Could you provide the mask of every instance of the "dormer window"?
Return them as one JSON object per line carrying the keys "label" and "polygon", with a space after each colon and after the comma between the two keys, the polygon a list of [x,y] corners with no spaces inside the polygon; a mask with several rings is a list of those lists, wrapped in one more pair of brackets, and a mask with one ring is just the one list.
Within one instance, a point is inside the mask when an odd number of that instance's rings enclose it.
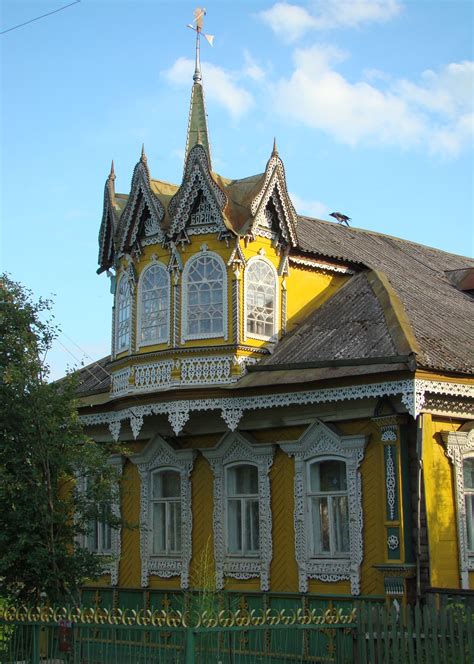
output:
{"label": "dormer window", "polygon": [[119,282],[117,291],[116,314],[116,352],[118,353],[129,349],[131,336],[131,318],[132,296],[132,289],[128,276],[124,275]]}
{"label": "dormer window", "polygon": [[250,259],[245,272],[246,318],[246,332],[249,337],[268,340],[274,338],[277,333],[276,306],[277,288],[277,275],[274,267],[266,260],[259,258]]}
{"label": "dormer window", "polygon": [[156,263],[145,269],[143,273],[140,282],[140,305],[139,324],[140,326],[139,337],[141,345],[164,343],[168,341],[169,319],[169,275],[164,265]]}
{"label": "dormer window", "polygon": [[190,339],[200,339],[226,336],[226,286],[227,282],[225,266],[222,260],[218,255],[209,253],[202,253],[190,259],[186,264],[183,276],[184,299],[183,297],[183,341]]}

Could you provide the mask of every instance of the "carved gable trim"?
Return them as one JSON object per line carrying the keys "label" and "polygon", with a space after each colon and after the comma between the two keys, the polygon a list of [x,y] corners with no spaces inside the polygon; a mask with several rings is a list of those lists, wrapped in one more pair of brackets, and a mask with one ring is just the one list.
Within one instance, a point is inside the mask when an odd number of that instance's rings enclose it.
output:
{"label": "carved gable trim", "polygon": [[[209,169],[209,164],[204,148],[198,144],[193,147],[189,154],[186,164],[182,185],[170,202],[168,210],[170,219],[169,235],[174,236],[185,230],[189,234],[198,234],[227,231],[223,218],[222,212],[227,202],[227,197],[213,179]],[[201,191],[202,193],[201,204],[207,209],[194,211],[200,218],[191,219],[193,207]],[[207,222],[204,217],[208,218]]]}
{"label": "carved gable trim", "polygon": [[275,232],[270,227],[270,222],[266,214],[270,203],[273,207],[279,227],[278,231],[285,243],[297,246],[296,228],[297,224],[297,216],[289,196],[287,189],[283,164],[279,156],[275,155],[270,158],[267,165],[264,184],[261,190],[252,202],[250,207],[254,220],[250,232],[251,236],[261,235],[274,239]]}
{"label": "carved gable trim", "polygon": [[469,571],[474,571],[474,552],[468,551],[468,545],[466,519],[465,490],[463,468],[463,463],[466,458],[474,456],[474,428],[469,431],[443,432],[442,434],[443,440],[446,446],[446,454],[453,464],[455,490],[459,559],[461,583],[462,588],[469,589]]}
{"label": "carved gable trim", "polygon": [[[158,435],[150,441],[143,452],[132,456],[131,460],[138,468],[141,480],[140,509],[140,537],[141,579],[142,587],[147,587],[149,583],[149,576],[154,575],[164,578],[176,576],[181,576],[181,588],[186,589],[189,585],[189,566],[192,555],[192,512],[190,475],[192,470],[195,454],[193,450],[175,450]],[[151,482],[152,472],[161,468],[173,468],[179,472],[181,481],[181,534],[182,550],[180,555],[172,556],[157,556],[151,554],[151,515],[150,510]]]}
{"label": "carved gable trim", "polygon": [[99,234],[99,251],[98,262],[101,270],[107,269],[113,265],[114,261],[114,237],[117,225],[117,221],[109,186],[109,179],[107,179],[104,189],[104,197],[103,212]]}
{"label": "carved gable trim", "polygon": [[[269,590],[270,580],[270,565],[272,558],[272,517],[271,513],[269,472],[273,462],[274,449],[272,445],[260,445],[247,436],[235,431],[226,434],[214,449],[201,449],[202,454],[210,463],[214,476],[214,511],[213,515],[214,531],[214,548],[216,571],[216,584],[218,589],[223,589],[225,576],[239,579],[260,578],[260,586],[263,591]],[[259,502],[259,555],[240,557],[228,555],[224,524],[226,520],[226,469],[231,465],[240,462],[255,465],[258,470]]]}
{"label": "carved gable trim", "polygon": [[[351,580],[351,592],[355,595],[360,594],[360,567],[363,557],[363,543],[362,534],[363,524],[361,479],[359,469],[367,440],[366,436],[341,436],[320,421],[315,421],[304,433],[298,441],[281,444],[281,448],[295,460],[295,474],[294,493],[295,503],[294,518],[296,558],[299,571],[299,588],[301,592],[308,592],[308,579],[315,578],[325,581]],[[350,550],[347,558],[311,557],[307,533],[309,529],[307,506],[307,462],[317,461],[319,458],[338,458],[346,463],[348,497]]]}
{"label": "carved gable trim", "polygon": [[[149,172],[146,163],[139,161],[135,167],[132,178],[131,192],[121,218],[119,235],[120,241],[120,251],[123,252],[131,248],[139,238],[139,234],[143,234],[147,239],[149,245],[152,238],[157,243],[163,243],[166,238],[161,226],[165,213],[163,205],[151,190]],[[140,228],[143,214],[146,209],[150,215],[143,228]]]}

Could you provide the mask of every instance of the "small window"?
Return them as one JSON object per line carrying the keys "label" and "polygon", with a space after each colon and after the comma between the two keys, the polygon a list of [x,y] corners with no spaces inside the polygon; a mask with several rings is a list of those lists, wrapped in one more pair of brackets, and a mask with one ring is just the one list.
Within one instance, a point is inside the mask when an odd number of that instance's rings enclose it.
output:
{"label": "small window", "polygon": [[131,317],[132,295],[131,286],[128,277],[122,277],[119,283],[117,297],[117,306],[116,339],[116,352],[126,350],[130,347],[131,325]]}
{"label": "small window", "polygon": [[474,457],[465,458],[463,464],[464,490],[464,494],[466,518],[467,549],[470,553],[474,553]]}
{"label": "small window", "polygon": [[89,521],[86,539],[86,547],[91,551],[98,553],[110,553],[112,549],[112,530],[109,522],[110,520],[110,507],[106,505],[101,506],[99,515]]}
{"label": "small window", "polygon": [[181,537],[181,482],[179,472],[174,470],[163,470],[152,474],[151,516],[152,522],[152,555],[169,555],[180,553],[182,548]]}
{"label": "small window", "polygon": [[186,339],[217,337],[224,335],[225,317],[225,304],[224,299],[226,280],[225,269],[217,257],[206,254],[193,259],[187,264],[185,281],[186,295],[185,325],[186,331]]}
{"label": "small window", "polygon": [[169,317],[169,281],[168,274],[165,267],[157,264],[155,264],[146,269],[143,274],[140,285],[140,343],[145,344],[158,343],[167,341],[168,337]]}
{"label": "small window", "polygon": [[259,550],[259,508],[258,485],[258,471],[256,467],[251,465],[239,465],[227,469],[227,532],[228,554],[237,555],[257,554]]}
{"label": "small window", "polygon": [[326,460],[309,465],[308,507],[312,532],[312,555],[333,557],[348,555],[350,550],[349,540],[348,500],[346,470],[346,465],[343,461],[331,460]]}
{"label": "small window", "polygon": [[275,335],[276,331],[275,321],[276,309],[276,279],[274,269],[264,260],[258,259],[250,262],[245,272],[246,290],[246,331],[249,336],[265,339],[270,339]]}

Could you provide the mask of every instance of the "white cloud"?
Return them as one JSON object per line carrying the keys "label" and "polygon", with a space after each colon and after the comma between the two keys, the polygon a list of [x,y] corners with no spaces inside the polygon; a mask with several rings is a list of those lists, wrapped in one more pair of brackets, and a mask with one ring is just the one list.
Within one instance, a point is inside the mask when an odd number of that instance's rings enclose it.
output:
{"label": "white cloud", "polygon": [[272,30],[279,37],[289,43],[296,41],[305,34],[313,30],[326,30],[340,28],[356,28],[365,23],[379,23],[389,21],[400,13],[402,6],[399,0],[314,0],[306,6],[284,2],[278,2],[269,9],[260,12],[259,16]]}
{"label": "white cloud", "polygon": [[307,49],[297,49],[294,54],[294,70],[289,78],[280,80],[275,87],[275,107],[288,117],[313,128],[325,131],[342,143],[356,145],[361,143],[395,145],[405,148],[427,146],[429,150],[449,156],[455,155],[464,147],[472,129],[471,123],[472,103],[471,93],[474,75],[473,63],[452,63],[437,73],[431,71],[423,73],[420,83],[397,81],[382,89],[365,81],[350,82],[336,70],[337,64],[347,56],[335,48],[316,45]]}
{"label": "white cloud", "polygon": [[319,201],[315,200],[310,200],[302,198],[293,192],[290,192],[290,197],[298,214],[318,218],[323,218],[328,216],[328,209],[326,205]]}
{"label": "white cloud", "polygon": [[244,50],[244,57],[245,63],[244,67],[242,71],[242,75],[256,81],[262,81],[265,77],[265,73],[263,69],[257,64],[251,55],[249,51]]}
{"label": "white cloud", "polygon": [[[238,118],[245,114],[254,104],[253,96],[245,89],[237,84],[235,79],[239,77],[224,68],[208,63],[203,63],[202,67],[206,98],[215,102],[226,109],[234,118]],[[194,61],[184,57],[179,57],[169,69],[163,72],[165,77],[172,85],[191,85],[194,68]]]}

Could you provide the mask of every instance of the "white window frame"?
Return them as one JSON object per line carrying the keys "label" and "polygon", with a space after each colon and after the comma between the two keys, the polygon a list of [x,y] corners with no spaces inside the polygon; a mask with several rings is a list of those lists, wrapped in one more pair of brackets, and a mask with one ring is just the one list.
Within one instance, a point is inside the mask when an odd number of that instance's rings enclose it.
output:
{"label": "white window frame", "polygon": [[[322,491],[316,492],[311,490],[311,466],[320,464],[326,461],[336,461],[344,464],[346,479],[346,487],[347,485],[347,470],[346,459],[336,456],[321,456],[306,462],[306,488],[307,508],[309,524],[309,531],[311,535],[308,545],[308,554],[310,558],[318,558],[323,559],[330,558],[334,559],[338,558],[345,559],[348,557],[348,552],[336,552],[334,545],[335,538],[334,529],[334,519],[332,503],[332,499],[336,496],[344,496],[348,498],[348,490],[331,492]],[[316,536],[313,529],[312,508],[311,504],[313,498],[328,498],[328,503],[329,533],[330,551],[326,553],[323,552],[315,553],[315,542]]]}
{"label": "white window frame", "polygon": [[[181,545],[179,549],[173,550],[168,546],[169,538],[169,530],[170,526],[169,521],[169,512],[171,504],[179,503],[180,508],[182,511],[181,496],[181,488],[178,496],[168,497],[153,497],[153,477],[168,471],[176,473],[179,477],[181,486],[181,474],[179,468],[170,466],[165,466],[157,468],[150,472],[150,499],[149,522],[149,528],[151,532],[150,545],[150,556],[166,556],[175,557],[180,555],[182,551],[182,532],[181,535]],[[153,515],[153,508],[154,504],[165,504],[165,550],[161,552],[153,552],[153,537],[155,526]],[[182,513],[181,520],[182,522]]]}
{"label": "white window frame", "polygon": [[[214,252],[207,251],[207,249],[203,249],[189,259],[185,264],[182,277],[182,297],[181,320],[181,330],[182,344],[189,340],[199,339],[222,338],[227,339],[228,321],[228,287],[226,266],[221,256]],[[188,275],[193,263],[204,257],[215,259],[220,264],[222,275],[222,308],[223,324],[222,331],[205,333],[188,333]]]}
{"label": "white window frame", "polygon": [[[133,285],[127,273],[125,273],[118,279],[117,284],[115,308],[115,354],[119,354],[126,351],[130,350],[132,339],[133,300]],[[124,283],[128,284],[129,290],[129,307],[130,313],[128,321],[128,344],[119,347],[120,331],[121,296],[120,294],[121,288]]]}
{"label": "white window frame", "polygon": [[[170,275],[165,265],[157,261],[154,261],[141,272],[138,291],[138,348],[154,345],[163,344],[169,344],[170,340]],[[153,268],[158,268],[164,274],[166,284],[165,288],[166,296],[165,309],[167,313],[165,327],[166,329],[164,337],[157,337],[153,339],[144,341],[142,339],[142,333],[143,297],[143,288],[144,278],[147,272]]]}
{"label": "white window frame", "polygon": [[463,466],[465,459],[474,457],[474,427],[467,431],[443,432],[442,436],[446,446],[446,454],[451,461],[453,466],[455,493],[459,559],[459,567],[461,586],[464,589],[469,589],[469,572],[474,570],[474,551],[468,549],[465,500],[465,492]]}
{"label": "white window frame", "polygon": [[[118,585],[119,577],[119,565],[121,553],[121,526],[114,528],[110,528],[111,548],[105,549],[100,545],[96,548],[91,548],[88,541],[90,536],[86,533],[78,538],[79,545],[98,555],[111,559],[105,566],[104,573],[109,573],[111,578],[110,582],[113,586]],[[114,454],[108,458],[107,463],[115,469],[119,481],[123,471],[122,458],[120,454]],[[119,518],[121,513],[120,506],[120,490],[118,486],[115,494],[115,498],[109,506],[111,513],[114,517]],[[79,491],[86,491],[87,478],[82,477],[79,481]],[[101,520],[97,519],[97,525]]]}
{"label": "white window frame", "polygon": [[[276,341],[278,337],[279,325],[279,310],[280,312],[279,301],[278,274],[276,268],[269,260],[259,254],[258,256],[251,257],[248,261],[244,271],[244,332],[245,338],[248,338],[267,341]],[[247,318],[248,290],[249,282],[248,275],[249,269],[254,263],[260,261],[269,266],[272,272],[274,281],[274,305],[273,328],[272,335],[268,336],[249,332],[247,328]]]}
{"label": "white window frame", "polygon": [[[181,589],[187,589],[189,585],[189,567],[192,555],[192,520],[191,487],[190,477],[196,452],[192,450],[175,450],[158,435],[147,444],[143,452],[132,456],[131,461],[138,466],[141,481],[140,504],[140,535],[141,581],[142,587],[148,587],[150,575],[166,578],[181,576]],[[152,525],[152,513],[150,508],[152,491],[151,481],[155,470],[175,469],[180,473],[181,485],[181,552],[169,554],[153,554],[151,532]]]}
{"label": "white window frame", "polygon": [[[315,579],[334,582],[347,579],[351,581],[351,591],[354,596],[360,594],[360,567],[363,557],[363,540],[362,535],[363,523],[361,478],[359,466],[363,458],[367,437],[358,435],[354,436],[341,436],[320,421],[312,423],[297,441],[281,444],[281,448],[290,456],[294,457],[295,463],[294,495],[295,501],[294,523],[295,527],[295,555],[299,572],[299,592],[307,592],[309,579]],[[308,508],[309,466],[313,463],[331,459],[345,462],[346,468],[349,521],[349,552],[345,555],[312,555],[312,528],[310,514]]]}
{"label": "white window frame", "polygon": [[[210,463],[214,476],[214,509],[213,513],[214,549],[217,589],[223,589],[225,576],[240,579],[260,578],[261,591],[269,590],[270,578],[270,565],[272,558],[272,524],[269,472],[273,462],[274,449],[273,445],[261,445],[248,436],[236,431],[225,434],[216,447],[212,449],[201,449],[202,454]],[[229,467],[243,464],[256,466],[258,470],[259,522],[259,551],[248,555],[229,554],[226,528],[227,516],[226,474]]]}
{"label": "white window frame", "polygon": [[[255,463],[243,462],[238,462],[225,465],[225,514],[224,519],[225,529],[226,555],[229,557],[259,557],[260,553],[259,549],[253,550],[246,550],[245,542],[247,533],[245,523],[245,505],[250,501],[259,500],[259,494],[257,488],[257,494],[230,494],[229,485],[229,471],[244,466],[250,466],[256,469],[257,475],[257,483],[258,481],[258,467]],[[230,552],[230,542],[228,529],[229,523],[229,502],[232,500],[239,500],[241,504],[242,552]]]}

